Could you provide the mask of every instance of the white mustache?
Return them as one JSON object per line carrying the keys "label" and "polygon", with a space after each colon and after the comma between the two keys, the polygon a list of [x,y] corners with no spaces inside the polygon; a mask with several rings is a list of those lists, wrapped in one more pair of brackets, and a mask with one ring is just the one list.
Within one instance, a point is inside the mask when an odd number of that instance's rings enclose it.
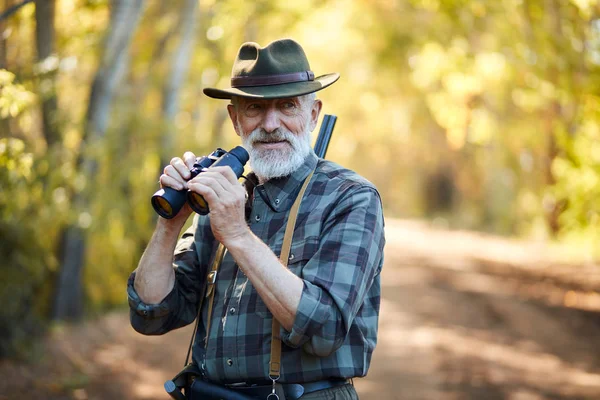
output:
{"label": "white mustache", "polygon": [[264,129],[258,128],[251,133],[249,137],[250,143],[254,144],[258,142],[268,143],[286,141],[293,144],[294,142],[293,134],[279,128],[274,131],[268,134]]}

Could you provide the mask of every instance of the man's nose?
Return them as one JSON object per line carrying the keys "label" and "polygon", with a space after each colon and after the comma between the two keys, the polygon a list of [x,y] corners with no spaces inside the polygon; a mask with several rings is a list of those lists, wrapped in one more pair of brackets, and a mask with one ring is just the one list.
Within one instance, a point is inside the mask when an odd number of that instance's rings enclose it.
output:
{"label": "man's nose", "polygon": [[263,124],[263,128],[266,132],[270,133],[280,127],[280,120],[278,112],[275,107],[268,107],[264,116]]}

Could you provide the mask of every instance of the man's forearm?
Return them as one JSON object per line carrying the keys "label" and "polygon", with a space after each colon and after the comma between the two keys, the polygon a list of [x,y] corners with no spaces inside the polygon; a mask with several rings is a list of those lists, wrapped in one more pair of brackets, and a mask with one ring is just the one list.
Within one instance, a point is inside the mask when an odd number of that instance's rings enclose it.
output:
{"label": "man's forearm", "polygon": [[158,304],[168,295],[174,286],[175,276],[172,265],[174,251],[183,224],[174,223],[159,218],[156,228],[148,245],[141,258],[137,269],[134,283],[134,287],[139,296],[142,301],[148,304]]}
{"label": "man's forearm", "polygon": [[248,234],[237,238],[224,244],[239,266],[248,277],[260,296],[274,316],[287,331],[291,331],[303,290],[303,281],[282,265],[279,259],[265,243],[248,231]]}

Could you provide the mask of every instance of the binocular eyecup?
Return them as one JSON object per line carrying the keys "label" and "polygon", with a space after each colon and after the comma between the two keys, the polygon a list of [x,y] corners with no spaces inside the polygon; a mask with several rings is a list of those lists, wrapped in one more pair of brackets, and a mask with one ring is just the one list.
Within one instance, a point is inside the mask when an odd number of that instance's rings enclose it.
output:
{"label": "binocular eyecup", "polygon": [[[184,189],[179,191],[169,187],[166,187],[159,190],[152,196],[151,201],[153,207],[157,214],[166,219],[170,219],[176,216],[187,201],[193,211],[201,215],[205,215],[209,213],[209,206],[205,199],[198,193]],[[234,172],[237,178],[241,177],[244,170],[244,166],[250,157],[247,152],[242,146],[238,146],[227,152],[219,147],[209,155],[197,158],[191,170],[190,180],[205,170],[217,166],[229,166]]]}

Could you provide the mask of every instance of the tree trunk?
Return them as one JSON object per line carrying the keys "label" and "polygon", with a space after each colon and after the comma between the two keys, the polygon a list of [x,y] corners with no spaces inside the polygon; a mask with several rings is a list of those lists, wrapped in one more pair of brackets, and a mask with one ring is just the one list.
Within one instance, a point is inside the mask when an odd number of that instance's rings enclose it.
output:
{"label": "tree trunk", "polygon": [[[565,45],[563,31],[561,21],[560,4],[555,0],[547,0],[546,8],[550,19],[549,24],[550,30],[555,33],[550,39],[551,40],[554,53],[554,63],[551,64],[546,78],[557,87],[561,87],[561,72],[558,66],[558,59],[564,59],[570,65],[570,53],[566,50],[569,46]],[[557,133],[560,129],[560,125],[566,125],[564,122],[566,118],[559,100],[555,99],[549,104],[545,119],[545,123],[547,134],[547,149],[545,163],[546,186],[550,187],[556,185],[556,179],[552,170],[552,165],[555,159],[562,153],[557,144]],[[553,199],[553,201],[545,204],[546,220],[552,236],[556,236],[561,228],[559,217],[564,209],[565,199]]]}
{"label": "tree trunk", "polygon": [[[97,166],[94,156],[86,150],[98,145],[104,137],[107,129],[111,103],[116,89],[121,81],[127,68],[128,50],[144,6],[144,0],[112,0],[110,24],[101,61],[92,86],[82,144],[78,161],[79,172],[87,184],[80,192],[75,193],[72,202],[72,208],[77,217],[84,215],[90,207],[88,194]],[[63,231],[59,254],[61,266],[56,287],[53,315],[54,320],[79,319],[83,312],[83,289],[82,284],[86,237],[85,230],[78,222],[79,218],[74,218],[73,222]]]}
{"label": "tree trunk", "polygon": [[146,73],[139,79],[135,82],[134,93],[135,98],[139,100],[139,104],[143,104],[146,98],[147,94],[151,87],[151,80],[157,74],[157,70],[161,69],[160,64],[166,59],[165,54],[172,37],[178,32],[178,21],[176,17],[171,22],[171,13],[174,13],[172,4],[167,2],[160,2],[155,12],[147,17],[161,21],[165,19],[169,19],[169,27],[166,32],[155,41],[156,45],[154,46],[151,58],[146,69]]}
{"label": "tree trunk", "polygon": [[[0,69],[8,69],[7,60],[7,38],[4,37],[4,35],[0,34]],[[10,128],[8,118],[0,118],[0,138],[4,137],[8,137],[10,132]],[[5,1],[0,1],[0,5],[3,10],[8,8],[10,6],[10,2],[7,0]],[[0,33],[5,31],[7,24],[0,20]]]}
{"label": "tree trunk", "polygon": [[[41,100],[42,118],[42,130],[48,147],[52,147],[56,143],[60,141],[60,136],[57,125],[57,98],[55,86],[55,70],[43,73],[40,77],[40,83],[44,82],[39,91]],[[42,63],[54,54],[55,31],[54,23],[55,15],[55,0],[35,0],[36,10],[35,14],[36,22],[36,39],[38,62]]]}
{"label": "tree trunk", "polygon": [[172,56],[172,60],[163,90],[162,112],[164,125],[167,128],[161,133],[162,148],[161,161],[160,165],[164,166],[173,155],[174,148],[173,141],[174,136],[172,130],[175,118],[179,110],[179,92],[186,78],[192,56],[195,39],[195,30],[197,22],[197,16],[198,0],[185,0],[179,19],[180,33],[179,43]]}
{"label": "tree trunk", "polygon": [[[0,69],[7,69],[7,64],[6,53],[7,45],[6,46],[7,39],[3,36],[5,35],[0,34]],[[6,23],[0,21],[0,32],[4,32],[6,28]],[[8,7],[9,3],[6,1],[1,1],[0,4],[2,8],[2,9],[6,9]]]}
{"label": "tree trunk", "polygon": [[89,145],[93,140],[103,138],[107,128],[111,102],[117,86],[121,82],[128,65],[128,50],[132,37],[141,15],[144,2],[143,0],[113,0],[112,5],[109,31],[105,43],[104,53],[93,83],[87,113],[87,124],[83,143]]}

